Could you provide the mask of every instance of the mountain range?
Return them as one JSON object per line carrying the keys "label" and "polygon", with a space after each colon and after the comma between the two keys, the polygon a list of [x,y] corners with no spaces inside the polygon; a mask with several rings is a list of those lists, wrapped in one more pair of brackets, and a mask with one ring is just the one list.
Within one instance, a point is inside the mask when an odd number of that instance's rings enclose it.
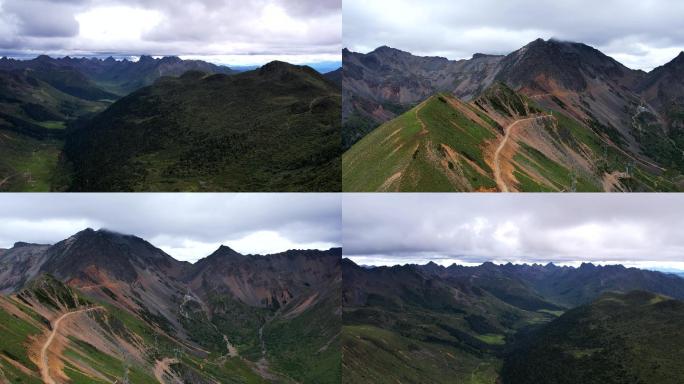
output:
{"label": "mountain range", "polygon": [[340,191],[339,144],[341,96],[334,72],[325,77],[309,67],[273,62],[251,71],[241,72],[201,61],[173,57],[155,58],[143,55],[138,61],[40,56],[32,60],[0,59],[0,174],[0,190],[19,191],[198,191],[260,191],[279,190]]}
{"label": "mountain range", "polygon": [[551,39],[538,39],[507,55],[474,54],[471,59],[454,61],[437,57],[421,57],[389,47],[381,47],[369,53],[343,52],[343,143],[348,150],[343,157],[343,189],[353,191],[398,190],[440,191],[444,190],[553,191],[647,191],[680,190],[684,163],[680,144],[684,102],[681,85],[684,78],[684,53],[650,72],[630,69],[588,45]]}
{"label": "mountain range", "polygon": [[267,383],[331,383],[340,381],[339,333],[340,329],[341,249],[319,250],[295,250],[269,255],[243,255],[225,246],[193,264],[176,260],[141,238],[109,231],[87,229],[53,245],[17,243],[12,248],[0,251],[0,313],[3,338],[0,342],[0,377],[11,382],[78,382],[101,383],[124,382],[125,378],[136,383]]}
{"label": "mountain range", "polygon": [[[342,292],[343,318],[342,344],[343,354],[343,382],[412,383],[556,383],[603,382],[676,383],[683,377],[677,365],[682,356],[677,329],[684,325],[684,279],[675,275],[614,265],[600,266],[586,263],[577,268],[552,265],[497,265],[489,262],[473,268],[455,265],[444,267],[434,263],[388,267],[362,267],[347,259],[342,260],[343,285]],[[669,338],[666,347],[661,342]]]}

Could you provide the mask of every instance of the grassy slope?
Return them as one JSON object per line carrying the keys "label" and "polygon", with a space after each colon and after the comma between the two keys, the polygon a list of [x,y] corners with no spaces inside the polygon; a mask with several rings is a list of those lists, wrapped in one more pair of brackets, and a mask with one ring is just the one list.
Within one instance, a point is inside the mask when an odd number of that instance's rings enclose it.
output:
{"label": "grassy slope", "polygon": [[[514,156],[514,176],[518,183],[517,189],[521,191],[570,191],[573,187],[578,191],[592,192],[601,190],[603,173],[622,172],[631,167],[629,178],[621,179],[622,187],[631,191],[667,191],[678,190],[670,174],[656,175],[642,166],[613,145],[606,144],[590,127],[555,111],[545,111],[538,108],[529,100],[501,85],[493,90],[489,90],[479,99],[466,105],[446,95],[433,96],[417,107],[379,127],[358,142],[343,154],[343,190],[348,191],[370,191],[387,190],[410,191],[465,191],[494,188],[493,174],[481,151],[493,142],[497,131],[502,132],[495,120],[511,120],[526,116],[523,103],[541,115],[552,114],[552,118],[544,123],[536,137],[542,137],[548,147],[559,153],[563,163],[556,162],[535,147],[535,143],[520,141],[518,151]],[[461,155],[456,162],[439,145],[444,145]],[[575,165],[571,156],[583,157],[590,167]],[[479,122],[467,117],[464,107],[478,114]],[[422,131],[419,119],[426,124],[428,133]],[[472,162],[483,171],[478,173]],[[443,98],[452,102],[444,104]],[[462,161],[465,157],[473,162]]]}
{"label": "grassy slope", "polygon": [[[455,151],[462,154],[488,173],[492,171],[484,161],[481,145],[484,141],[494,139],[493,127],[480,125],[466,117],[462,109],[468,107],[445,94],[432,97],[408,112],[376,129],[353,146],[343,156],[343,190],[348,191],[374,191],[388,188],[382,185],[394,175],[401,173],[399,189],[406,191],[446,191],[455,189],[454,182],[449,177],[452,173],[465,175],[468,182],[455,186],[467,189],[490,188],[494,186],[492,177],[478,173],[469,162],[460,158],[455,165],[453,160],[448,159],[440,144],[444,144]],[[421,121],[427,125],[427,134],[422,129]],[[394,183],[390,189],[396,189]]]}
{"label": "grassy slope", "polygon": [[206,77],[190,75],[177,79],[166,78],[117,102],[88,126],[69,137],[66,150],[75,167],[74,190],[193,191],[336,191],[340,189],[339,157],[340,153],[340,101],[339,90],[322,78],[303,69],[284,69],[284,74],[278,75],[279,67],[270,74],[267,67],[264,72],[256,71],[231,76],[217,75]]}
{"label": "grassy slope", "polygon": [[[34,324],[18,318],[8,312],[0,306],[0,334],[2,334],[2,338],[0,338],[0,352],[3,356],[0,359],[0,371],[9,382],[16,383],[41,383],[38,367],[32,362],[27,353],[27,348],[29,337],[40,334],[42,330]],[[0,300],[4,301],[3,305],[16,305],[27,313],[36,314],[26,306],[11,301],[5,298],[0,298]],[[8,360],[17,362],[23,366],[34,372],[33,376],[28,374],[12,365]]]}
{"label": "grassy slope", "polygon": [[434,383],[495,384],[500,361],[492,358],[482,359],[447,345],[425,342],[405,337],[395,332],[368,325],[343,326],[343,383]]}
{"label": "grassy slope", "polygon": [[680,364],[683,357],[681,329],[684,325],[684,303],[649,293],[636,291],[626,294],[606,294],[590,305],[577,308],[569,311],[530,338],[508,359],[504,368],[504,382],[513,384],[520,383],[530,384],[541,383],[549,384],[592,383],[629,383],[655,384],[680,383],[684,374],[684,367]]}
{"label": "grassy slope", "polygon": [[[181,363],[172,365],[172,369],[192,382],[207,383],[218,381],[225,383],[249,383],[260,384],[266,382],[251,369],[250,364],[240,358],[229,358],[217,353],[204,357],[182,346],[176,341],[133,314],[105,303],[95,302],[104,307],[103,311],[90,312],[88,315],[98,323],[103,330],[102,337],[110,341],[117,339],[126,340],[137,345],[145,359],[145,363],[130,361],[126,362],[122,354],[110,355],[100,350],[77,335],[69,335],[64,353],[65,359],[65,374],[75,383],[88,383],[111,382],[121,378],[126,366],[131,382],[149,384],[156,383],[152,370],[155,360],[175,357],[180,352]],[[0,357],[0,378],[4,377],[14,383],[41,383],[40,374],[37,367],[28,356],[27,349],[31,337],[49,332],[46,320],[17,299],[0,297],[0,330],[3,336],[0,340],[0,352],[5,358]],[[25,299],[52,308],[64,306],[74,309],[86,303],[86,299],[79,296],[79,304],[73,301],[74,295],[70,289],[54,280],[48,280],[43,284],[32,284],[29,295],[24,295]],[[28,322],[12,315],[6,310],[7,306],[18,308],[32,317],[35,321]],[[75,362],[85,365],[109,380],[103,381],[92,377],[78,368]],[[6,359],[14,360],[28,369],[30,373],[25,372],[8,363]]]}
{"label": "grassy slope", "polygon": [[0,182],[5,181],[0,187],[0,191],[42,192],[52,190],[54,185],[61,183],[60,178],[63,173],[59,165],[59,161],[62,145],[59,140],[39,140],[14,132],[0,130],[0,151],[1,155],[0,166]]}
{"label": "grassy slope", "polygon": [[64,93],[44,82],[22,73],[11,74],[0,71],[0,181],[9,178],[0,187],[0,191],[45,192],[68,184],[68,177],[59,165],[59,160],[63,143],[60,137],[68,122],[87,114],[92,114],[103,110],[108,103],[88,101]]}
{"label": "grassy slope", "polygon": [[339,289],[336,289],[330,296],[295,318],[289,319],[278,319],[268,324],[264,331],[265,342],[269,360],[276,371],[281,372],[299,382],[304,383],[330,384],[339,383],[341,378],[340,332],[341,328],[341,318],[337,312],[340,306]]}
{"label": "grassy slope", "polygon": [[369,272],[361,270],[345,276],[351,282],[344,297],[365,297],[363,303],[345,304],[343,315],[343,382],[416,383],[496,383],[503,353],[510,338],[519,330],[528,326],[547,322],[555,317],[544,312],[526,311],[505,303],[481,289],[464,286],[457,282],[447,283],[439,279],[423,279],[398,267]]}

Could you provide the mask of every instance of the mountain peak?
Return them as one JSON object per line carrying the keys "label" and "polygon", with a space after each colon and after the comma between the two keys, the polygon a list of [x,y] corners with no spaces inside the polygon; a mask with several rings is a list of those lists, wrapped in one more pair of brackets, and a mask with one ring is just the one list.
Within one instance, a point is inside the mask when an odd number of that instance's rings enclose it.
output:
{"label": "mountain peak", "polygon": [[684,64],[684,51],[681,51],[675,58],[671,60],[668,64]]}
{"label": "mountain peak", "polygon": [[274,60],[262,66],[259,70],[259,74],[263,75],[266,74],[281,73],[289,71],[297,67],[295,65],[282,61]]}
{"label": "mountain peak", "polygon": [[240,253],[225,245],[220,245],[218,249],[206,258],[209,259],[215,259],[219,258],[224,259],[237,259],[245,257]]}
{"label": "mountain peak", "polygon": [[373,51],[375,52],[390,51],[394,51],[395,49],[386,45],[383,45],[378,47]]}
{"label": "mountain peak", "polygon": [[595,268],[595,265],[593,263],[589,262],[590,263],[584,262],[580,265],[579,269],[591,269]]}
{"label": "mountain peak", "polygon": [[155,60],[152,56],[148,55],[141,55],[139,61],[140,62],[153,62]]}
{"label": "mountain peak", "polygon": [[77,236],[85,234],[91,234],[97,232],[92,228],[88,227],[88,228],[82,230],[76,233],[74,236]]}
{"label": "mountain peak", "polygon": [[163,63],[169,63],[173,64],[183,62],[181,61],[184,61],[177,56],[166,56],[161,59],[162,64]]}
{"label": "mountain peak", "polygon": [[370,54],[374,54],[372,53],[384,55],[401,54],[409,54],[411,53],[384,45],[382,46],[376,48],[376,49],[369,53]]}
{"label": "mountain peak", "polygon": [[305,74],[316,76],[321,76],[317,71],[310,67],[305,65],[297,65],[286,62],[275,60],[264,65],[258,69],[258,74],[261,76],[271,76],[280,77],[281,80],[290,79],[290,76]]}
{"label": "mountain peak", "polygon": [[33,60],[45,62],[46,61],[50,61],[53,59],[50,56],[43,54],[38,56]]}
{"label": "mountain peak", "polygon": [[501,57],[501,55],[488,54],[484,53],[475,53],[472,55],[472,59],[486,58],[493,57]]}

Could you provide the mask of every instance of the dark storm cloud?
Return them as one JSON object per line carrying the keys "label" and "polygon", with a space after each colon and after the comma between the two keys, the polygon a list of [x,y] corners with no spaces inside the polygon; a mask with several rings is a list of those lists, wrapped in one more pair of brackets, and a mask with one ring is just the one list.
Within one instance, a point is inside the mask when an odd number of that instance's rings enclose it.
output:
{"label": "dark storm cloud", "polygon": [[0,0],[0,53],[30,52],[79,55],[106,52],[118,52],[122,54],[195,55],[247,55],[255,53],[266,55],[296,55],[311,56],[312,60],[323,61],[340,56],[341,42],[341,0],[257,0],[247,1],[225,0]]}
{"label": "dark storm cloud", "polygon": [[390,264],[431,260],[474,262],[493,260],[503,262],[545,262],[575,263],[585,261],[601,262],[646,263],[662,265],[673,265],[684,261],[684,237],[680,234],[684,226],[684,195],[641,194],[616,195],[594,194],[563,195],[559,194],[488,195],[472,194],[352,194],[343,197],[343,226],[345,255],[370,264]]}
{"label": "dark storm cloud", "polygon": [[427,2],[408,0],[366,2],[361,0],[347,0],[344,5],[344,33],[343,44],[351,49],[364,52],[381,45],[387,45],[425,55],[440,55],[452,58],[466,58],[477,52],[503,54],[508,53],[539,37],[578,41],[594,46],[631,67],[646,69],[663,64],[676,56],[684,47],[684,31],[681,27],[681,17],[684,13],[684,2],[672,0],[654,0],[646,1],[610,0],[604,1],[582,0],[543,2],[528,0],[500,1],[496,0],[483,0],[475,2],[463,0],[434,0]]}
{"label": "dark storm cloud", "polygon": [[278,247],[296,246],[307,247],[327,247],[341,244],[341,227],[340,198],[334,194],[241,194],[86,194],[82,195],[52,194],[3,194],[0,198],[0,247],[7,247],[18,241],[55,243],[87,227],[104,228],[141,237],[166,250],[175,250],[181,255],[170,253],[178,258],[194,259],[205,256],[220,244],[237,244],[240,252],[284,251]]}

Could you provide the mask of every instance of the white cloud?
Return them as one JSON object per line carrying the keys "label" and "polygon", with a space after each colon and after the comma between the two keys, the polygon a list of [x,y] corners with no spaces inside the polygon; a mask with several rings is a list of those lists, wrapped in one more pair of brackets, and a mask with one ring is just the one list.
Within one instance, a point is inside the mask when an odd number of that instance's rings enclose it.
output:
{"label": "white cloud", "polygon": [[95,47],[99,45],[111,47],[117,46],[124,47],[128,44],[135,44],[142,38],[143,34],[147,33],[159,25],[164,17],[160,11],[124,6],[109,6],[107,7],[94,7],[76,15],[75,18],[78,22],[80,27],[77,42],[82,48],[89,47]]}
{"label": "white cloud", "polygon": [[0,195],[0,248],[7,248],[17,241],[52,244],[62,240],[87,227],[107,229],[141,237],[180,260],[194,261],[207,256],[223,243],[243,253],[259,254],[280,252],[289,249],[327,249],[334,246],[341,246],[341,204],[339,195],[307,193],[297,194],[280,193],[268,194],[250,193],[190,194],[4,194]]}
{"label": "white cloud", "polygon": [[598,194],[526,194],[522,195],[440,194],[353,194],[343,196],[343,212],[344,254],[363,264],[392,264],[432,260],[441,264],[448,264],[455,260],[461,263],[479,263],[484,261],[576,264],[587,261],[601,263],[622,263],[631,265],[660,266],[680,265],[684,259],[684,240],[678,229],[684,227],[684,195],[641,194],[614,195]]}
{"label": "white cloud", "polygon": [[345,0],[343,12],[343,44],[353,51],[368,52],[381,45],[386,45],[424,56],[442,56],[452,59],[470,58],[475,53],[507,54],[538,38],[548,39],[552,37],[589,44],[614,57],[629,67],[648,70],[672,60],[684,47],[684,29],[680,28],[684,5],[680,0],[656,0],[637,2],[626,0],[608,0],[604,1],[582,0],[559,1],[542,3],[534,0],[515,0],[511,1],[483,0],[476,2],[464,0],[435,0],[420,3],[410,0],[378,0],[371,2],[360,0]]}
{"label": "white cloud", "polygon": [[0,53],[12,56],[34,55],[40,53],[77,56],[107,54],[122,56],[146,54],[159,55],[194,56],[204,58],[254,56],[250,62],[224,63],[238,65],[264,64],[256,58],[285,60],[294,57],[301,63],[299,56],[307,57],[308,63],[326,61],[333,57],[338,63],[341,59],[341,0],[257,0],[253,1],[221,0],[195,0],[179,1],[157,0],[0,0],[0,32]]}

